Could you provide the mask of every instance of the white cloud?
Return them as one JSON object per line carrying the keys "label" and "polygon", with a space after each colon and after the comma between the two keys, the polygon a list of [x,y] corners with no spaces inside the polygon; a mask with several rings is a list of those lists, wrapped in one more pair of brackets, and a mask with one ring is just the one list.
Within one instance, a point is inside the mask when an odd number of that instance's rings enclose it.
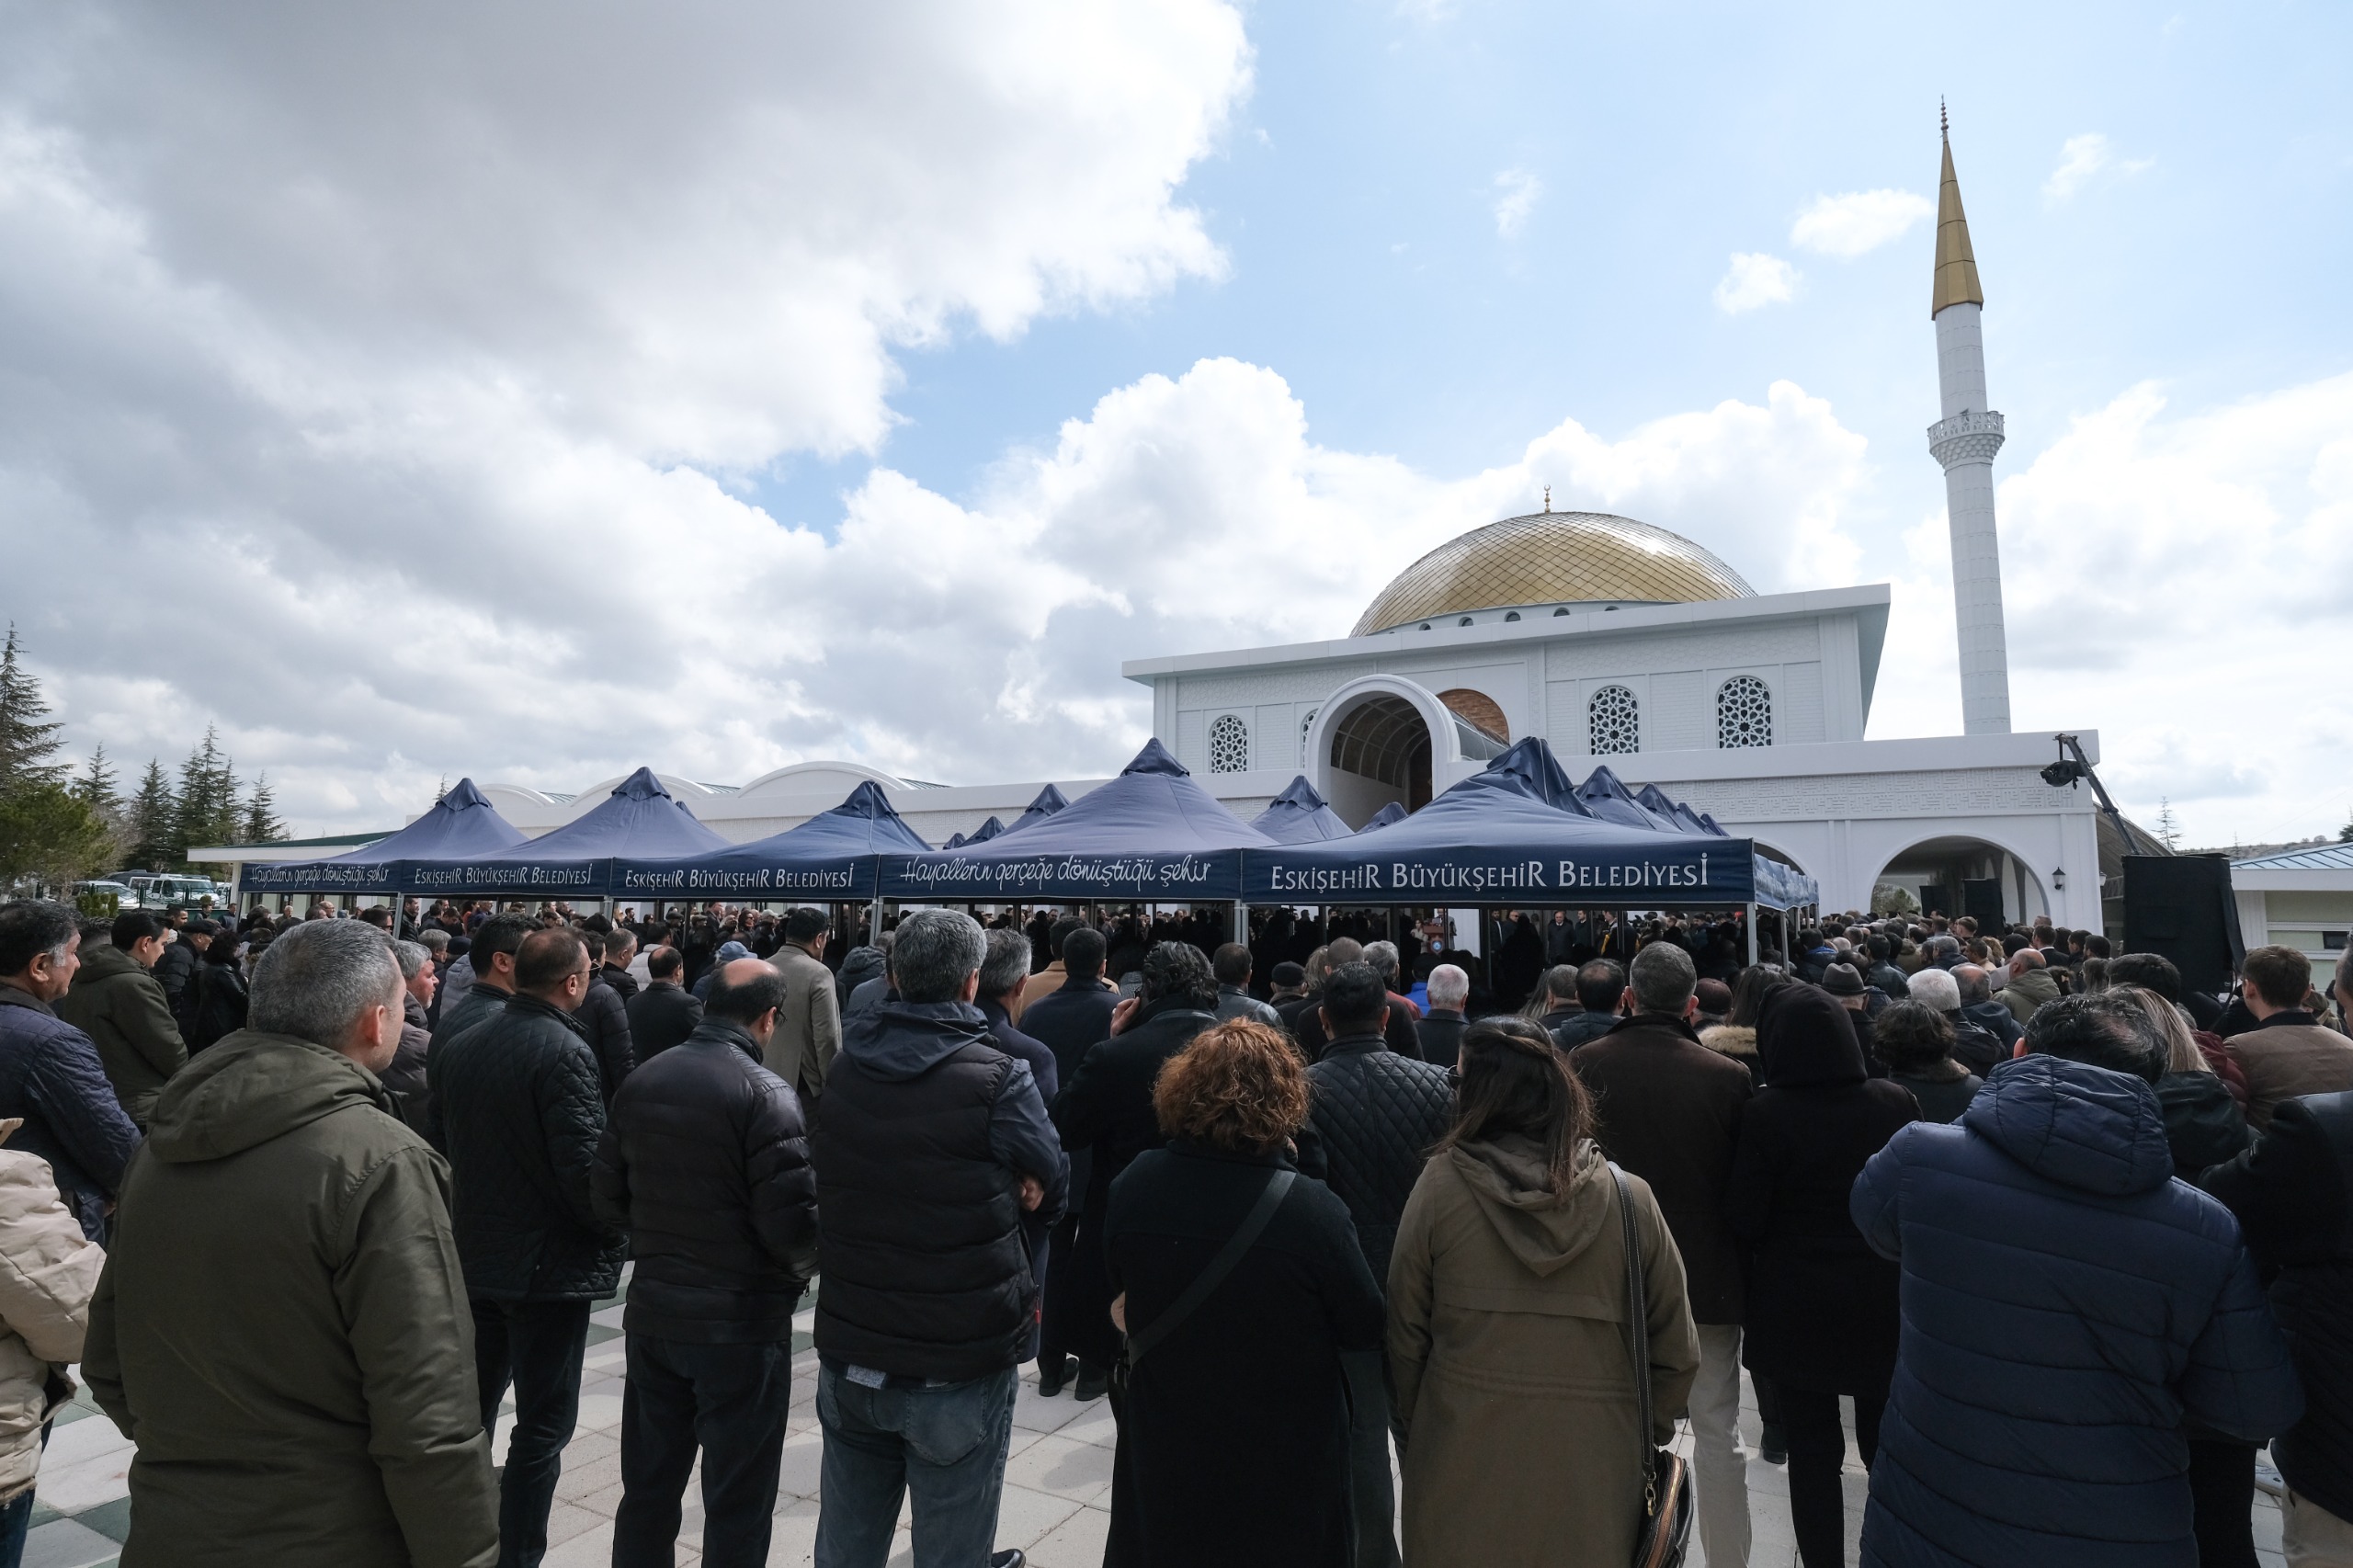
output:
{"label": "white cloud", "polygon": [[2070,199],[2104,174],[2126,177],[2153,166],[2154,159],[2119,159],[2107,135],[2094,132],[2070,137],[2063,145],[2060,160],[2041,188],[2047,203],[2054,204]]}
{"label": "white cloud", "polygon": [[1854,258],[1899,238],[1917,223],[1934,218],[1936,208],[1928,199],[1910,191],[1887,188],[1816,197],[1793,222],[1790,242],[1798,247],[1842,258]]}
{"label": "white cloud", "polygon": [[1714,288],[1712,299],[1719,309],[1729,314],[1742,313],[1772,303],[1786,303],[1791,300],[1800,276],[1789,262],[1768,254],[1735,253],[1731,257],[1729,268]]}
{"label": "white cloud", "polygon": [[1493,210],[1498,235],[1507,238],[1514,237],[1523,229],[1543,191],[1542,180],[1534,173],[1521,167],[1500,171],[1492,181],[1495,194]]}
{"label": "white cloud", "polygon": [[[2103,732],[2103,779],[2144,824],[2168,796],[2191,844],[2302,836],[2342,822],[2353,755],[2353,703],[2338,673],[2353,666],[2353,621],[2344,612],[2341,585],[2353,578],[2353,374],[2177,417],[2154,386],[2135,387],[2072,426],[1997,489],[2015,730],[2095,726]],[[1892,640],[1871,733],[1953,733],[1959,712],[1946,524],[1939,511],[1909,533],[1912,567],[1897,581]]]}

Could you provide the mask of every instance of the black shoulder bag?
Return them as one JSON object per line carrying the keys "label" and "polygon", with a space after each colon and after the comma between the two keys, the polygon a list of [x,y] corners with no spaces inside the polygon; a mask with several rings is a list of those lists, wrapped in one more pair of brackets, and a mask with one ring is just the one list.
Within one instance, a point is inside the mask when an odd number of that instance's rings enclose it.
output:
{"label": "black shoulder bag", "polygon": [[1134,1364],[1184,1322],[1221,1284],[1269,1224],[1297,1175],[1290,1167],[1272,1172],[1264,1189],[1234,1233],[1186,1290],[1146,1327],[1126,1337],[1120,1361],[1112,1369],[1110,1380],[1123,1400]]}
{"label": "black shoulder bag", "polygon": [[1638,1394],[1638,1437],[1642,1460],[1643,1495],[1632,1568],[1680,1568],[1688,1552],[1693,1519],[1693,1506],[1688,1464],[1670,1449],[1657,1449],[1652,1441],[1654,1415],[1651,1370],[1648,1356],[1647,1292],[1631,1191],[1624,1176],[1613,1164],[1611,1169],[1617,1187],[1628,1280],[1631,1346]]}

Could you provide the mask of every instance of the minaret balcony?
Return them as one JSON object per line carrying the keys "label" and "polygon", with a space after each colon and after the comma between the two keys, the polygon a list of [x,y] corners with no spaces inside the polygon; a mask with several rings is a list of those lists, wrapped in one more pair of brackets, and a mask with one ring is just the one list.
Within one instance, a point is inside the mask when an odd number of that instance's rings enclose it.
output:
{"label": "minaret balcony", "polygon": [[1959,464],[1992,461],[2005,441],[2003,415],[1997,412],[1967,410],[1929,426],[1927,433],[1932,454],[1947,471]]}

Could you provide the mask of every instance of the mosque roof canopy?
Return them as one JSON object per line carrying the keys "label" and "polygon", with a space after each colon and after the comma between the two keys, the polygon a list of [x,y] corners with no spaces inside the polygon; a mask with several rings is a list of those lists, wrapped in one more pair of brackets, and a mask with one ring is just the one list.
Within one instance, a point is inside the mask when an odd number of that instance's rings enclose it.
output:
{"label": "mosque roof canopy", "polygon": [[1511,517],[1466,532],[1420,558],[1384,588],[1360,618],[1350,635],[1366,636],[1448,616],[1510,607],[1607,603],[1685,603],[1756,597],[1755,590],[1724,562],[1694,542],[1653,525],[1612,514],[1549,511]]}

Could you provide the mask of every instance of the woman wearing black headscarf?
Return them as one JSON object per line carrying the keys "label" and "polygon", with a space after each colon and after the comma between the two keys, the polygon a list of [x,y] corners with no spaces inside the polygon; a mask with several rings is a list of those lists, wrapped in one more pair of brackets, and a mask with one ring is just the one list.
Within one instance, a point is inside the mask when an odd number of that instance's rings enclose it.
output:
{"label": "woman wearing black headscarf", "polygon": [[1854,1398],[1858,1446],[1868,1468],[1875,1456],[1879,1422],[1894,1364],[1898,1330],[1898,1269],[1871,1251],[1849,1218],[1849,1190],[1867,1161],[1920,1112],[1911,1092],[1887,1080],[1870,1078],[1845,1007],[1817,986],[1792,983],[1767,995],[1759,1012],[1757,1045],[1766,1084],[1743,1112],[1731,1179],[1727,1217],[1746,1255],[1744,1359],[1753,1375],[1775,1386],[1789,1451],[1789,1486],[1793,1530],[1805,1568],[1837,1568],[1843,1560],[1844,1506],[1840,1475],[1846,1447],[1837,1399]]}

